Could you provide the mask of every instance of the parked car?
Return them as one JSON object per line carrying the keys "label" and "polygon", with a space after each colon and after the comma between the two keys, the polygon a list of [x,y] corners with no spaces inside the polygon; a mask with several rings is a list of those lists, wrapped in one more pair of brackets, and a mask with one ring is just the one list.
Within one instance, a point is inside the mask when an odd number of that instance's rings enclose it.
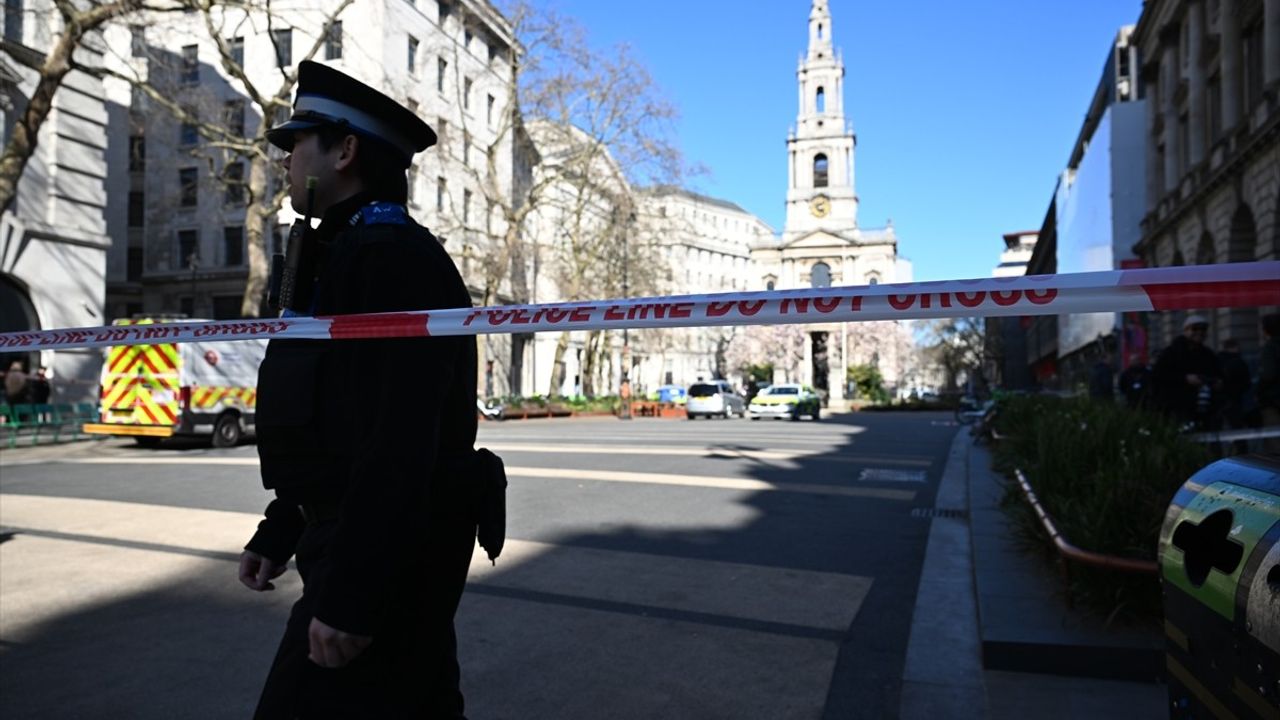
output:
{"label": "parked car", "polygon": [[687,417],[691,420],[699,416],[711,417],[716,416],[726,418],[735,415],[742,417],[746,415],[746,404],[744,398],[732,388],[728,382],[723,380],[713,380],[696,383],[690,386],[686,406]]}
{"label": "parked car", "polygon": [[651,399],[659,402],[679,404],[683,404],[686,400],[686,389],[678,385],[662,385],[655,390],[651,395]]}
{"label": "parked car", "polygon": [[808,386],[796,384],[778,384],[761,391],[753,400],[748,409],[748,415],[753,421],[764,417],[779,418],[788,417],[793,420],[799,420],[801,416],[807,415],[813,420],[819,420],[821,413],[821,398]]}

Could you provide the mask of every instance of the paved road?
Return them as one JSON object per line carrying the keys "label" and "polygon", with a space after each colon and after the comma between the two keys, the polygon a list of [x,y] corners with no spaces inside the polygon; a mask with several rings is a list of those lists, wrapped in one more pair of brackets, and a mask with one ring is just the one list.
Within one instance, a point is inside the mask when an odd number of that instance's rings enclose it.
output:
{"label": "paved road", "polygon": [[[806,422],[575,419],[484,424],[480,441],[503,455],[511,478],[508,546],[495,568],[477,559],[459,615],[460,653],[472,720],[558,718],[815,718],[891,717],[897,713],[904,659],[929,522],[911,511],[931,507],[954,428],[940,415],[867,413]],[[0,717],[100,718],[247,717],[298,585],[294,572],[280,579],[277,592],[255,596],[236,583],[234,562],[268,497],[258,483],[254,448],[145,450],[113,441],[0,453]]]}

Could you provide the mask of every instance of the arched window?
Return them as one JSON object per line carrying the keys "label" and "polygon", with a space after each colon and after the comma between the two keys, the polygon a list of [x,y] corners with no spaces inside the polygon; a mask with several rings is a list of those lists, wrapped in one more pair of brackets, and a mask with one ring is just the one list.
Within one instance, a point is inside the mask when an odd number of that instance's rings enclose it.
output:
{"label": "arched window", "polygon": [[867,277],[867,285],[877,285],[879,282],[879,277],[873,274]]}
{"label": "arched window", "polygon": [[766,284],[766,289],[769,291],[773,291],[775,288],[775,281],[769,279]]}
{"label": "arched window", "polygon": [[831,286],[831,281],[830,268],[825,262],[818,262],[813,265],[810,276],[811,283],[811,287],[816,288],[827,288]]}
{"label": "arched window", "polygon": [[826,155],[819,153],[814,158],[813,165],[814,187],[828,187],[828,159]]}
{"label": "arched window", "polygon": [[817,27],[817,35],[818,39],[822,39],[824,32],[823,26],[820,22]]}
{"label": "arched window", "polygon": [[825,89],[821,86],[817,88],[816,95],[816,109],[818,113],[825,113]]}

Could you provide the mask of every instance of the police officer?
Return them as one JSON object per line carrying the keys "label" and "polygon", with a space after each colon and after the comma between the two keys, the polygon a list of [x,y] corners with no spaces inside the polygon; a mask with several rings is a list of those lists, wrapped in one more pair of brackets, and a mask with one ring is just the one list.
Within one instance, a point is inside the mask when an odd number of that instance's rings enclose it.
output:
{"label": "police officer", "polygon": [[[240,559],[239,578],[251,590],[269,590],[293,555],[305,586],[294,606],[257,708],[257,718],[366,717],[463,717],[453,618],[462,592],[476,537],[476,523],[467,501],[468,469],[476,434],[476,350],[473,338],[440,338],[271,341],[260,369],[256,420],[263,484],[276,495]],[[381,93],[326,65],[302,62],[292,119],[268,132],[268,140],[289,153],[284,162],[293,208],[322,220],[317,229],[298,236],[313,262],[298,272],[290,296],[300,303],[285,314],[330,315],[468,307],[471,299],[455,265],[435,237],[408,217],[406,171],[414,154],[436,143],[436,133],[412,112]]]}

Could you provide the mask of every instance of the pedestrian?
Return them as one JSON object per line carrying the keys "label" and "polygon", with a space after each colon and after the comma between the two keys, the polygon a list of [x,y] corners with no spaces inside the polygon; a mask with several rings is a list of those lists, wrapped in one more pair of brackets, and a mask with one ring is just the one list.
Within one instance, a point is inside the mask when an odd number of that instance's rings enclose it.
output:
{"label": "pedestrian", "polygon": [[[1259,366],[1259,375],[1255,392],[1262,418],[1263,427],[1274,432],[1280,430],[1280,313],[1274,313],[1262,317],[1262,329],[1264,337]],[[1280,437],[1264,438],[1263,447],[1266,452],[1280,454]]]}
{"label": "pedestrian", "polygon": [[49,402],[52,390],[48,373],[48,368],[42,366],[37,369],[36,375],[29,380],[29,389],[30,401],[34,404],[45,404]]}
{"label": "pedestrian", "polygon": [[4,377],[4,388],[6,402],[11,405],[24,404],[28,402],[28,384],[29,378],[24,369],[21,361],[13,360],[10,365]]}
{"label": "pedestrian", "polygon": [[1181,423],[1195,425],[1207,430],[1212,416],[1213,394],[1216,385],[1221,385],[1221,372],[1217,357],[1204,343],[1208,330],[1208,320],[1204,316],[1193,314],[1184,319],[1182,334],[1160,353],[1153,370],[1157,406]]}
{"label": "pedestrian", "polygon": [[1152,392],[1152,371],[1150,365],[1144,361],[1141,356],[1135,354],[1130,356],[1130,362],[1118,378],[1118,383],[1121,391],[1124,395],[1127,407],[1131,409],[1150,409]]}
{"label": "pedestrian", "polygon": [[1094,399],[1109,401],[1114,401],[1114,382],[1115,372],[1111,362],[1111,356],[1109,352],[1104,352],[1094,364],[1090,373],[1089,396]]}
{"label": "pedestrian", "polygon": [[[481,454],[475,451],[478,367],[474,339],[467,337],[418,337],[392,339],[272,340],[260,369],[256,417],[262,481],[275,495],[240,559],[239,580],[253,590],[269,590],[295,554],[304,589],[290,616],[258,704],[256,718],[368,717],[463,718],[453,619],[464,585],[477,533],[475,498]],[[322,64],[306,61],[299,64],[298,89],[291,120],[268,131],[268,141],[290,154],[283,161],[293,208],[307,217],[294,226],[287,263],[295,278],[280,291],[285,314],[334,315],[471,307],[469,292],[441,242],[407,215],[407,171],[413,156],[437,142],[434,131],[410,110],[363,83]],[[358,403],[332,388],[360,388]],[[311,215],[322,219],[317,229],[310,228]]]}

